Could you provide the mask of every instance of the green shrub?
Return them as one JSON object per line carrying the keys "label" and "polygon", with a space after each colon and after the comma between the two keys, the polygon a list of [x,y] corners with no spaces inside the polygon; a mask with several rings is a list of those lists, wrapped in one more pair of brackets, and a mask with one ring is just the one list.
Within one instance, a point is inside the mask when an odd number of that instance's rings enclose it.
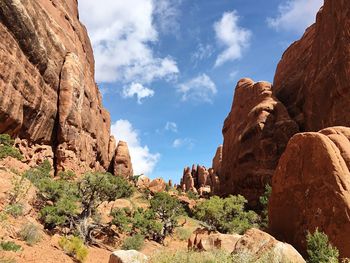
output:
{"label": "green shrub", "polygon": [[74,258],[79,262],[83,262],[86,260],[88,253],[88,249],[84,244],[83,240],[78,237],[72,236],[74,237],[62,237],[59,241],[59,246],[63,249],[66,254]]}
{"label": "green shrub", "polygon": [[22,160],[23,157],[17,148],[14,147],[14,141],[9,135],[5,134],[0,134],[0,160],[5,158],[7,157],[11,157],[15,158],[19,160]]}
{"label": "green shrub", "polygon": [[26,223],[21,229],[19,233],[19,237],[29,245],[31,246],[37,243],[41,240],[41,235],[39,227],[31,223]]}
{"label": "green shrub", "polygon": [[74,180],[76,177],[75,173],[73,171],[67,170],[69,171],[61,171],[58,173],[58,177],[62,180],[67,181]]}
{"label": "green shrub", "polygon": [[325,233],[321,232],[317,229],[316,230],[312,235],[309,231],[306,238],[307,242],[307,245],[308,263],[337,263],[338,261],[339,253],[338,249],[332,246],[329,242],[328,237]]}
{"label": "green shrub", "polygon": [[23,205],[19,203],[17,203],[15,204],[6,206],[4,210],[5,212],[6,213],[16,218],[23,215]]}
{"label": "green shrub", "polygon": [[3,256],[0,256],[0,263],[16,263],[16,260],[12,258],[8,258]]}
{"label": "green shrub", "polygon": [[156,254],[151,258],[150,263],[207,263],[244,263],[241,261],[233,261],[233,257],[229,253],[220,250],[207,252],[200,252],[188,251],[190,252],[180,250],[175,252],[163,251]]}
{"label": "green shrub", "polygon": [[192,233],[193,232],[189,229],[182,227],[180,227],[175,230],[175,233],[178,239],[182,241],[186,241],[191,237]]}
{"label": "green shrub", "polygon": [[144,244],[144,236],[143,236],[140,234],[136,234],[136,235],[129,237],[126,238],[123,243],[122,248],[124,250],[141,250]]}
{"label": "green shrub", "polygon": [[11,241],[3,241],[1,242],[0,243],[0,250],[8,251],[12,251],[15,252],[20,251],[22,247]]}
{"label": "green shrub", "polygon": [[112,224],[116,226],[120,232],[125,233],[129,233],[132,231],[133,227],[133,212],[128,208],[122,208],[120,209],[113,209],[110,214],[113,218],[111,222],[112,222]]}
{"label": "green shrub", "polygon": [[186,194],[188,198],[192,199],[193,200],[198,200],[199,199],[199,195],[196,193],[192,191],[188,191]]}
{"label": "green shrub", "polygon": [[259,198],[260,204],[262,205],[261,220],[261,226],[263,229],[267,229],[268,227],[268,209],[269,199],[271,195],[272,191],[272,188],[268,183],[265,187],[265,191],[263,195]]}
{"label": "green shrub", "polygon": [[252,211],[245,211],[245,206],[247,202],[243,196],[232,196],[232,195],[224,199],[217,196],[212,197],[208,200],[203,201],[196,206],[194,214],[197,219],[206,223],[210,227],[222,233],[235,233],[242,234],[248,229],[252,227],[257,227],[258,217],[256,213]]}

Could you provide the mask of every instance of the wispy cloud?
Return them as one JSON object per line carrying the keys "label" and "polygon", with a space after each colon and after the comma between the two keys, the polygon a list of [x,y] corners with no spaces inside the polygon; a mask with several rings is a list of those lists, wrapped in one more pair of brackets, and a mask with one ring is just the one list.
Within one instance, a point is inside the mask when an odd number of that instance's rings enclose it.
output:
{"label": "wispy cloud", "polygon": [[172,146],[175,148],[185,148],[189,149],[189,150],[193,148],[194,146],[195,145],[193,140],[189,138],[178,138],[174,140]]}
{"label": "wispy cloud", "polygon": [[149,97],[151,97],[154,95],[154,91],[153,90],[146,87],[139,83],[132,83],[128,86],[125,86],[123,89],[123,97],[126,98],[131,98],[135,96],[137,97],[137,100],[140,105],[142,103],[142,99]]}
{"label": "wispy cloud", "polygon": [[147,145],[146,146],[142,146],[138,131],[134,129],[131,123],[127,120],[119,120],[113,124],[112,124],[111,128],[111,132],[118,142],[120,140],[127,142],[129,149],[135,175],[136,174],[151,174],[154,169],[160,158],[160,153],[151,153]]}
{"label": "wispy cloud", "polygon": [[167,131],[170,131],[176,133],[178,132],[178,128],[176,123],[174,122],[169,122],[169,120],[166,124],[164,129]]}
{"label": "wispy cloud", "polygon": [[217,89],[215,84],[211,79],[210,77],[205,74],[202,74],[197,77],[179,85],[178,84],[177,91],[182,94],[182,101],[186,101],[191,100],[199,102],[204,102],[211,103],[212,101],[213,95],[217,94]]}
{"label": "wispy cloud", "polygon": [[220,45],[224,46],[225,50],[221,52],[217,58],[215,63],[215,67],[220,66],[226,62],[235,60],[241,58],[243,52],[249,45],[252,34],[250,30],[244,28],[239,26],[238,22],[239,18],[237,11],[233,11],[231,12],[225,12],[220,20],[214,24],[214,29],[216,33],[216,37]]}
{"label": "wispy cloud", "polygon": [[309,26],[315,21],[316,14],[320,8],[323,4],[323,0],[288,0],[283,3],[279,5],[277,17],[267,19],[268,25],[276,30],[281,31],[289,31],[297,33],[302,33]]}

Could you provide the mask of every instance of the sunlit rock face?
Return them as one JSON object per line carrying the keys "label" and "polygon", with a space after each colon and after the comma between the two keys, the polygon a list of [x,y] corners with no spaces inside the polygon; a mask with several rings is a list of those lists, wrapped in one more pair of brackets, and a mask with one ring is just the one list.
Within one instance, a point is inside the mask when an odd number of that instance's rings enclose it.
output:
{"label": "sunlit rock face", "polygon": [[223,129],[224,142],[223,144],[221,170],[219,178],[220,182],[220,195],[237,194],[241,194],[247,199],[251,207],[257,207],[259,204],[259,198],[264,192],[266,184],[270,184],[272,176],[277,165],[279,159],[291,137],[298,132],[298,126],[290,117],[285,107],[272,93],[272,85],[267,82],[255,82],[250,79],[243,79],[238,82],[236,88],[231,111],[225,121]]}
{"label": "sunlit rock face", "polygon": [[299,125],[301,131],[318,131],[324,128],[334,126],[350,126],[350,105],[349,101],[350,93],[350,18],[349,14],[350,10],[350,6],[349,1],[345,0],[334,1],[330,0],[326,0],[323,7],[318,14],[316,23],[307,29],[304,35],[301,39],[290,46],[284,54],[278,66],[275,77],[273,86],[273,93],[286,107],[290,115]]}
{"label": "sunlit rock face", "polygon": [[8,133],[16,137],[27,140],[29,144],[40,144],[52,147],[54,165],[57,170],[73,170],[77,172],[82,172],[90,169],[107,170],[113,157],[110,154],[110,115],[102,106],[102,101],[100,93],[94,79],[94,61],[92,49],[85,27],[80,23],[76,0],[38,0],[34,1],[14,0],[1,0],[0,5],[0,133]]}

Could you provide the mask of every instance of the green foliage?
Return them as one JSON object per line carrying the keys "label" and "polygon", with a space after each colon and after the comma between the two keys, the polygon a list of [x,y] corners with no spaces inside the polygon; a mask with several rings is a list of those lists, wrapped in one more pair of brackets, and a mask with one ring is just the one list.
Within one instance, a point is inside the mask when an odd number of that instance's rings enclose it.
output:
{"label": "green foliage", "polygon": [[175,230],[175,233],[178,239],[182,241],[187,241],[191,236],[193,231],[192,231],[189,229],[182,227],[180,227]]}
{"label": "green foliage", "polygon": [[165,192],[159,192],[161,193],[156,193],[150,202],[150,208],[161,222],[163,226],[162,232],[163,238],[169,234],[172,234],[174,230],[177,226],[177,220],[180,215],[184,214],[184,210],[181,204],[177,198],[171,196]]}
{"label": "green foliage", "polygon": [[4,210],[4,212],[16,218],[23,215],[23,205],[19,203],[17,203],[15,204],[6,206]]}
{"label": "green foliage", "polygon": [[84,244],[83,240],[78,237],[72,236],[74,237],[62,237],[59,241],[59,246],[64,250],[66,254],[74,258],[79,262],[83,262],[86,260],[88,253],[88,249]]}
{"label": "green foliage", "polygon": [[328,237],[325,233],[321,232],[317,229],[316,230],[312,235],[309,231],[306,238],[307,242],[307,251],[309,258],[307,262],[310,263],[337,263],[338,261],[339,253],[338,249],[332,246],[329,242]]}
{"label": "green foliage", "polygon": [[186,193],[187,197],[193,200],[198,200],[199,199],[199,195],[196,193],[190,190],[191,191],[189,191]]}
{"label": "green foliage", "polygon": [[26,223],[21,229],[19,233],[20,238],[24,241],[29,245],[31,246],[34,245],[41,240],[41,236],[40,229],[35,225],[31,223]]}
{"label": "green foliage", "polygon": [[76,177],[75,173],[73,171],[67,170],[69,171],[61,171],[58,173],[58,177],[62,180],[69,181],[74,180]]}
{"label": "green foliage", "polygon": [[268,209],[269,199],[271,195],[272,191],[272,188],[268,183],[265,187],[265,191],[263,195],[259,198],[260,204],[261,204],[263,209],[261,213],[261,224],[262,228],[267,229],[268,227]]}
{"label": "green foliage", "polygon": [[23,199],[24,199],[28,192],[30,188],[30,184],[29,183],[24,176],[17,177],[17,176],[12,179],[12,183],[13,187],[10,192],[9,195],[9,200],[11,205],[15,204],[19,202]]}
{"label": "green foliage", "polygon": [[83,178],[78,184],[78,189],[82,204],[83,209],[83,213],[86,217],[90,217],[91,215],[96,209],[100,204],[106,201],[110,202],[120,198],[130,197],[134,193],[134,189],[128,182],[128,181],[121,177],[114,176],[108,173],[87,173]]}
{"label": "green foliage", "polygon": [[256,213],[252,211],[245,211],[245,206],[247,202],[243,196],[232,196],[232,195],[224,199],[215,196],[198,204],[195,208],[195,212],[194,212],[196,219],[204,222],[214,229],[220,232],[225,233],[235,233],[242,234],[248,229],[256,226],[256,222],[258,221],[258,217]]}
{"label": "green foliage", "polygon": [[140,234],[136,234],[136,235],[129,237],[126,238],[123,243],[122,248],[124,250],[141,250],[144,244],[144,236],[143,236]]}
{"label": "green foliage", "polygon": [[19,251],[23,248],[19,245],[18,245],[15,243],[11,241],[4,241],[0,242],[0,250],[8,251],[12,251],[15,252]]}
{"label": "green foliage", "polygon": [[159,236],[162,229],[162,224],[156,220],[156,215],[152,210],[148,209],[139,208],[132,212],[129,208],[123,208],[121,209],[113,209],[111,212],[111,216],[113,217],[112,222],[118,229],[120,232],[130,234],[136,234],[138,233],[149,239],[156,239],[157,236]]}
{"label": "green foliage", "polygon": [[51,165],[49,161],[47,160],[46,159],[43,163],[35,168],[33,168],[29,170],[24,173],[24,177],[31,181],[36,187],[39,187],[42,180],[46,178],[51,178],[50,174],[51,170]]}
{"label": "green foliage", "polygon": [[14,141],[9,135],[5,134],[0,134],[0,160],[5,158],[7,157],[11,157],[15,158],[19,160],[22,160],[23,157],[17,148],[14,147]]}

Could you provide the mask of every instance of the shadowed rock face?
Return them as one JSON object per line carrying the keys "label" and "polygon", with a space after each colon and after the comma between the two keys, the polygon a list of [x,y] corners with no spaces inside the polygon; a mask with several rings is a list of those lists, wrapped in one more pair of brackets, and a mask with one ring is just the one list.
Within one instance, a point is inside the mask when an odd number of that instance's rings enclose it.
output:
{"label": "shadowed rock face", "polygon": [[350,126],[350,105],[349,101],[350,95],[350,15],[350,5],[348,0],[337,0],[339,1],[326,0],[323,7],[317,16],[317,22],[307,30],[302,38],[291,46],[284,54],[278,66],[274,81],[274,95],[286,106],[291,117],[299,124],[301,131],[317,131],[327,127],[340,125],[343,126]]}
{"label": "shadowed rock face", "polygon": [[85,28],[78,19],[77,0],[38,0],[34,1],[22,0],[1,0],[0,6],[0,133],[8,133],[23,139],[27,139],[29,143],[50,145],[53,149],[55,169],[59,170],[70,169],[79,173],[91,169],[104,170],[108,169],[111,159],[109,146],[110,140],[110,119],[109,114],[102,106],[102,99],[94,79],[94,60],[91,45]]}
{"label": "shadowed rock face", "polygon": [[258,205],[259,197],[264,193],[265,185],[270,182],[279,158],[283,152],[288,141],[298,130],[297,124],[290,118],[287,111],[283,105],[272,95],[271,84],[266,82],[261,82],[255,83],[250,79],[243,79],[238,82],[235,93],[231,111],[224,123],[223,132],[224,139],[222,157],[221,174],[219,175],[220,183],[220,193],[224,195],[229,194],[240,194],[246,197],[250,205],[254,207]]}
{"label": "shadowed rock face", "polygon": [[305,237],[308,231],[313,232],[317,227],[328,235],[330,242],[338,248],[342,257],[350,257],[350,174],[349,170],[350,164],[350,128],[340,127],[334,127],[322,130],[318,133],[310,132],[297,134],[290,141],[280,160],[273,178],[272,193],[269,203],[269,220],[271,233],[276,237],[292,244],[300,251],[305,252],[306,247]]}

